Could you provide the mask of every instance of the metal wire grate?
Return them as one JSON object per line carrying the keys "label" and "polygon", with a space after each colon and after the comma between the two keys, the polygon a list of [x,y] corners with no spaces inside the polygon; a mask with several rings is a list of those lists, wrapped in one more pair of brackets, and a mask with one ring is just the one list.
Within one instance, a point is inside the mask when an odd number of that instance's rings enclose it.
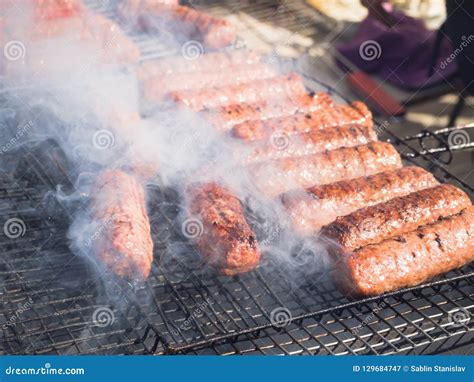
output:
{"label": "metal wire grate", "polygon": [[[70,184],[67,171],[62,171],[64,158],[59,153],[54,141],[45,141],[37,148],[26,145],[13,155],[24,157],[22,171],[3,174],[0,186],[0,207],[3,219],[20,219],[24,224],[23,234],[13,238],[2,236],[0,243],[2,254],[0,261],[0,323],[1,327],[0,352],[10,354],[160,354],[167,353],[222,354],[388,354],[414,352],[435,352],[444,346],[452,349],[473,340],[473,322],[469,319],[474,309],[473,264],[447,274],[426,285],[378,297],[355,301],[347,299],[335,288],[329,275],[317,272],[318,266],[303,255],[294,261],[302,261],[301,266],[288,269],[273,266],[271,257],[267,256],[256,271],[232,278],[219,276],[202,262],[198,254],[173,225],[177,211],[178,192],[150,186],[148,191],[155,207],[150,213],[155,245],[155,260],[151,275],[146,284],[136,289],[115,280],[103,280],[80,258],[72,254],[67,245],[65,226],[71,212],[59,204],[43,197],[57,183]],[[388,129],[380,129],[381,135],[391,139],[405,157],[436,173],[438,178],[456,183],[473,195],[473,187],[449,173],[443,163],[428,153],[420,154],[421,148],[396,137]],[[147,37],[135,36],[146,58],[154,58],[171,52]],[[250,2],[240,11],[256,14],[272,11],[267,2]],[[313,90],[325,89],[342,102],[344,97],[315,78],[307,78],[307,86]],[[169,256],[169,242],[182,246],[183,257]],[[284,320],[276,326],[272,316],[275,312],[283,314]],[[107,295],[112,290],[125,301],[121,304]],[[298,3],[306,14],[317,13],[301,6],[301,2],[291,2],[293,11]],[[96,316],[106,312],[112,319],[104,323]],[[211,11],[222,12],[226,3],[221,2],[218,7],[210,7]],[[280,11],[278,20],[284,25],[286,15]],[[95,8],[111,16],[110,9]],[[289,272],[301,272],[301,278],[294,274],[289,276]],[[311,281],[295,284],[298,279]]]}
{"label": "metal wire grate", "polygon": [[[192,351],[223,354],[252,352],[293,354],[298,353],[331,354],[382,354],[397,353],[460,337],[473,328],[469,320],[452,321],[454,313],[472,311],[472,266],[448,274],[427,286],[363,301],[349,301],[339,294],[329,279],[321,278],[318,282],[293,288],[280,280],[287,279],[283,269],[279,275],[266,275],[264,264],[259,271],[230,279],[213,275],[211,269],[193,268],[193,263],[184,258],[181,264],[156,264],[147,285],[138,291],[120,290],[121,296],[132,296],[127,309],[113,309],[116,321],[110,326],[102,327],[93,321],[94,312],[108,304],[107,296],[101,296],[104,289],[87,265],[69,252],[64,240],[64,231],[44,222],[45,212],[35,207],[38,217],[19,213],[30,210],[35,198],[22,203],[27,187],[13,189],[10,184],[1,187],[10,191],[1,199],[16,207],[11,216],[21,217],[27,228],[23,239],[3,241],[1,275],[3,295],[2,318],[2,349],[7,353],[41,353],[74,354],[78,353],[137,354]],[[292,322],[280,329],[272,325],[269,318],[273,310],[283,306],[291,312]],[[32,195],[42,195],[36,190],[30,190]]]}

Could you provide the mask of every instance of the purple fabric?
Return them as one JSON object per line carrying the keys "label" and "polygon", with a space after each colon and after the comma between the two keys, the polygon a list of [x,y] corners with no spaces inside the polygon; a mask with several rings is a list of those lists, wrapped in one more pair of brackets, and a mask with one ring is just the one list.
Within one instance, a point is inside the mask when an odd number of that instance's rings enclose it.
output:
{"label": "purple fabric", "polygon": [[443,39],[435,67],[438,68],[430,78],[429,71],[435,44],[436,32],[427,29],[422,21],[411,17],[398,10],[390,10],[397,21],[397,25],[391,29],[369,15],[365,20],[360,23],[352,41],[335,46],[339,52],[360,69],[367,72],[376,74],[386,81],[403,88],[411,89],[431,86],[453,76],[457,70],[456,62],[452,60],[447,64],[446,59],[454,52],[448,39]]}

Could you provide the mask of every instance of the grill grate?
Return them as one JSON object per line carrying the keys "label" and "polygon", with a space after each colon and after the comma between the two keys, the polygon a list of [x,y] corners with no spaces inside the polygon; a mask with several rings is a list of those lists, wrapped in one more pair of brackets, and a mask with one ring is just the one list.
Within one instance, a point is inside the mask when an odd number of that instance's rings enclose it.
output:
{"label": "grill grate", "polygon": [[[69,182],[51,170],[51,163],[58,163],[54,141],[47,141],[41,149],[45,154],[41,161],[31,153],[32,147],[24,146],[15,154],[24,156],[24,165],[20,179],[16,173],[4,173],[0,185],[0,207],[5,224],[10,219],[19,219],[24,223],[23,236],[1,238],[0,279],[0,323],[1,327],[0,352],[10,354],[150,354],[177,353],[200,354],[369,354],[434,353],[445,347],[452,349],[472,341],[473,282],[474,266],[470,265],[445,275],[425,285],[374,298],[352,301],[341,295],[326,274],[310,271],[320,266],[302,253],[294,260],[301,262],[300,266],[289,269],[274,266],[269,255],[255,272],[231,278],[217,276],[200,261],[200,257],[173,226],[179,194],[172,190],[163,190],[151,185],[149,191],[156,209],[150,213],[155,245],[155,261],[151,276],[144,285],[136,289],[117,281],[101,278],[80,258],[72,254],[68,248],[64,221],[69,217],[61,204],[45,202],[44,194],[57,184]],[[433,155],[421,153],[416,141],[403,141],[382,126],[379,132],[394,143],[407,159],[433,171],[441,180],[454,182],[473,195],[473,187],[450,173],[446,165]],[[134,36],[147,59],[174,53],[148,37]],[[266,20],[275,9],[268,6],[270,1],[256,2],[248,1],[238,10]],[[298,2],[291,2],[291,10],[322,23],[322,16]],[[344,97],[311,76],[306,83],[312,90],[325,89],[343,102]],[[171,257],[170,242],[180,246],[183,258]],[[227,2],[209,8],[215,13],[225,12]],[[309,280],[303,269],[311,273],[311,282],[296,284],[294,280]],[[276,21],[282,24],[288,19],[281,10]],[[94,9],[112,16],[112,12],[96,5]],[[110,294],[121,296],[122,303],[110,298]],[[301,272],[300,276],[287,277],[290,272]],[[298,22],[288,28],[297,32]],[[317,32],[309,27],[306,36]]]}

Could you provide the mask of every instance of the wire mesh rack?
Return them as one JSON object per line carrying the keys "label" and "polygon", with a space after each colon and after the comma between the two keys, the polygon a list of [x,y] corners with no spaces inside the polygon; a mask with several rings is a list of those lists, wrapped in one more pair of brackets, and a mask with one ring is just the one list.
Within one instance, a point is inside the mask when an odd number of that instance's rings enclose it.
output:
{"label": "wire mesh rack", "polygon": [[[266,256],[257,270],[235,277],[221,277],[207,266],[175,225],[179,195],[175,190],[150,186],[148,190],[153,207],[150,212],[155,248],[155,260],[150,277],[144,285],[135,287],[117,280],[100,278],[89,265],[70,251],[67,244],[67,224],[72,212],[46,195],[57,183],[72,186],[66,158],[54,142],[50,139],[35,146],[25,145],[12,152],[20,166],[4,173],[0,185],[0,207],[4,223],[17,223],[15,234],[1,237],[0,291],[0,352],[10,354],[368,354],[434,353],[443,349],[453,349],[473,341],[473,265],[451,272],[424,285],[362,300],[350,300],[336,289],[329,274],[319,271],[321,265],[303,251],[295,259],[301,266],[289,269],[273,264],[271,256]],[[433,171],[440,180],[454,182],[473,196],[473,187],[449,172],[448,165],[426,146],[423,136],[400,138],[379,124],[380,136],[390,140],[407,160]],[[306,83],[311,90],[326,90],[342,102],[347,101],[331,87],[311,76]],[[454,147],[445,139],[440,140],[444,152],[453,153],[470,147]],[[153,46],[148,38],[135,37],[144,53]],[[261,4],[263,13],[269,10],[265,4],[247,2],[247,12],[256,12]],[[157,57],[168,52],[158,46],[147,58]],[[167,256],[178,244],[183,257]],[[110,9],[95,8],[108,14]],[[437,139],[445,133],[437,132]]]}
{"label": "wire mesh rack", "polygon": [[[222,354],[256,352],[266,354],[388,354],[414,350],[446,342],[466,341],[465,334],[473,329],[469,319],[473,308],[472,265],[452,272],[426,285],[378,297],[356,301],[348,300],[337,291],[329,277],[314,272],[310,283],[294,286],[284,269],[263,264],[254,272],[233,278],[219,277],[199,261],[199,257],[190,246],[185,259],[168,264],[161,222],[169,229],[167,222],[153,221],[157,261],[148,282],[137,291],[118,284],[113,287],[126,303],[114,307],[106,292],[110,290],[81,259],[70,253],[65,238],[64,221],[48,212],[44,200],[44,192],[26,182],[13,181],[2,184],[2,212],[5,219],[19,219],[24,223],[23,237],[2,239],[2,260],[0,270],[2,285],[2,348],[5,353],[105,354],[155,354],[184,352]],[[152,220],[166,216],[171,220],[174,212],[161,210],[160,214],[151,213]],[[109,314],[113,321],[103,323],[94,315]],[[272,314],[282,314],[283,320],[272,320]],[[175,243],[177,238],[167,237]]]}

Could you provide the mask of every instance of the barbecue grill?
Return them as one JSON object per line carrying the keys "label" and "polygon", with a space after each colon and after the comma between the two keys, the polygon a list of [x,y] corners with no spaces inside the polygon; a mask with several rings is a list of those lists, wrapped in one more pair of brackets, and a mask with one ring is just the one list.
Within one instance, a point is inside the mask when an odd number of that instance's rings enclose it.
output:
{"label": "barbecue grill", "polygon": [[[150,184],[148,191],[155,207],[150,213],[155,249],[155,260],[150,277],[143,286],[134,286],[115,279],[102,278],[81,258],[71,253],[66,240],[67,223],[81,207],[81,200],[72,206],[47,195],[59,184],[72,187],[74,169],[68,165],[66,157],[53,139],[37,143],[21,145],[3,158],[7,170],[9,158],[14,156],[22,166],[2,174],[0,190],[0,205],[4,225],[15,227],[1,236],[0,287],[0,353],[11,354],[343,354],[430,354],[458,348],[473,343],[473,285],[474,265],[470,265],[437,278],[423,285],[375,297],[353,300],[346,297],[337,290],[330,277],[302,246],[295,255],[294,264],[286,268],[272,264],[272,256],[265,256],[261,266],[250,273],[232,277],[218,276],[200,260],[200,256],[175,225],[179,192]],[[426,131],[412,137],[397,137],[385,124],[377,124],[380,137],[392,142],[406,160],[430,170],[440,181],[453,183],[473,197],[474,187],[450,172],[449,165],[454,155],[473,146],[468,141],[454,144],[448,138],[452,130]],[[218,6],[199,3],[208,10],[218,14],[228,9],[245,12],[263,20],[270,19],[309,37],[320,27],[330,36],[327,26],[329,21],[302,2],[283,3],[243,1],[237,10],[220,1]],[[159,37],[133,36],[147,59],[175,53],[160,43]],[[304,73],[309,90],[327,90],[338,102],[349,102],[339,92],[310,73]],[[113,17],[111,2],[90,2],[91,8]],[[170,242],[180,247],[181,259],[170,255]],[[250,219],[262,219],[255,213]]]}

